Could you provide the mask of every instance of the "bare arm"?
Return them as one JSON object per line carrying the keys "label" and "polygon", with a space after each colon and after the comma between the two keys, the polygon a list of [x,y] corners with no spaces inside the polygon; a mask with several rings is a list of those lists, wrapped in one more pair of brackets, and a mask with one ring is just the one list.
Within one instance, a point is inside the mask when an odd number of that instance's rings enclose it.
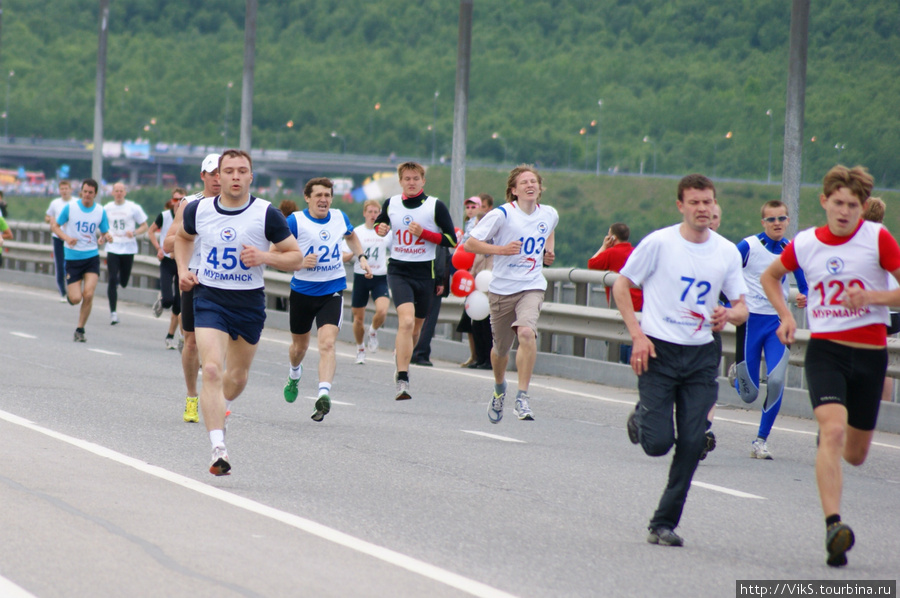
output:
{"label": "bare arm", "polygon": [[179,225],[178,232],[174,235],[173,244],[173,254],[176,261],[178,272],[180,290],[185,291],[190,291],[198,282],[196,275],[189,270],[188,266],[194,250],[194,240],[197,235],[189,235]]}
{"label": "bare arm", "polygon": [[50,222],[51,231],[59,237],[63,242],[73,248],[77,242],[77,240],[65,234],[61,226],[52,218]]}
{"label": "bare arm", "polygon": [[633,283],[625,276],[619,275],[613,285],[612,292],[615,298],[616,305],[622,317],[633,343],[631,362],[632,370],[639,376],[646,372],[649,366],[649,359],[656,357],[655,347],[652,342],[642,331],[632,304],[630,289]]}
{"label": "bare arm", "polygon": [[768,300],[773,306],[780,318],[780,323],[776,333],[780,341],[787,345],[793,343],[795,332],[797,327],[796,322],[783,296],[781,280],[789,271],[782,263],[780,259],[775,259],[759,278]]}
{"label": "bare arm", "polygon": [[244,245],[239,258],[246,266],[251,267],[262,265],[266,265],[285,272],[290,272],[300,269],[303,260],[303,256],[299,249],[295,237],[290,236],[273,245],[273,249],[269,251],[263,251],[254,246]]}
{"label": "bare arm", "polygon": [[351,232],[345,239],[353,254],[359,256],[360,266],[365,270],[366,274],[365,273],[366,278],[372,278],[372,273],[370,268],[361,243],[358,238],[355,232]]}
{"label": "bare arm", "polygon": [[182,227],[184,209],[187,203],[186,201],[182,201],[177,208],[173,222],[169,229],[165,238],[162,243],[163,249],[166,253],[172,254],[174,250],[175,236]]}
{"label": "bare arm", "polygon": [[145,221],[138,227],[136,229],[133,233],[133,237],[136,237],[142,234],[148,230],[148,225],[147,221]]}
{"label": "bare arm", "polygon": [[546,266],[551,266],[555,259],[555,229],[549,235],[545,244],[543,260],[543,264]]}
{"label": "bare arm", "polygon": [[521,250],[522,242],[517,240],[503,246],[494,245],[474,238],[470,236],[464,245],[464,249],[472,253],[490,255],[515,255],[519,254]]}

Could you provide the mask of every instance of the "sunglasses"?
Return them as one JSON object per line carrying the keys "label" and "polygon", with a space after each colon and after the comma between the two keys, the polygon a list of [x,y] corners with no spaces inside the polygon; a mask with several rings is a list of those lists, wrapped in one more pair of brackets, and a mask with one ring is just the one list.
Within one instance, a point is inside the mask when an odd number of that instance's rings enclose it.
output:
{"label": "sunglasses", "polygon": [[765,222],[770,223],[780,222],[784,222],[788,220],[788,216],[779,216],[777,217],[767,217],[763,219]]}

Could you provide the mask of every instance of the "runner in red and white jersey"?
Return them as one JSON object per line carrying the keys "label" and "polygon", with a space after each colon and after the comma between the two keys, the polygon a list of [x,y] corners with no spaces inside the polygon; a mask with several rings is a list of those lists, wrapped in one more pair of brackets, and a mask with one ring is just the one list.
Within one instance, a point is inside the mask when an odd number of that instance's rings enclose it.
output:
{"label": "runner in red and white jersey", "polygon": [[826,526],[827,565],[837,567],[847,565],[846,553],[854,544],[854,532],[842,521],[839,514],[842,488],[841,457],[853,465],[861,465],[865,460],[873,437],[887,364],[886,325],[889,321],[887,305],[900,305],[900,290],[888,290],[888,276],[900,280],[900,246],[882,225],[860,220],[875,181],[865,168],[837,165],[824,178],[820,202],[826,213],[827,226],[802,231],[761,276],[761,282],[768,298],[782,319],[777,334],[783,343],[792,344],[797,326],[781,292],[781,278],[790,271],[803,268],[809,285],[807,313],[811,335],[805,358],[805,368],[810,398],[820,433],[816,464],[816,475]]}

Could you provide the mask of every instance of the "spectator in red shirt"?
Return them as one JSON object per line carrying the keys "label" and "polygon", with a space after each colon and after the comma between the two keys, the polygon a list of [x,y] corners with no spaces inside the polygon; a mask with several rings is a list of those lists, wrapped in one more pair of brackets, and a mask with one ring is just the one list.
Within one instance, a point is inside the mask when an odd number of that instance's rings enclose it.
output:
{"label": "spectator in red shirt", "polygon": [[[618,273],[626,262],[633,249],[632,245],[628,241],[630,234],[630,228],[625,224],[620,222],[612,225],[600,248],[588,261],[588,269],[613,271]],[[631,288],[631,294],[634,311],[641,311],[643,303],[643,297],[641,289]],[[606,292],[607,300],[609,304],[611,288],[607,287]]]}
{"label": "spectator in red shirt", "polygon": [[[628,241],[630,234],[630,228],[625,224],[620,222],[612,225],[604,239],[602,246],[588,261],[588,269],[619,272],[626,262],[633,249],[632,245]],[[638,312],[642,310],[643,298],[641,289],[630,289],[634,311]],[[620,347],[619,363],[630,363],[632,345],[622,343]],[[606,286],[607,301],[609,305],[611,288]]]}

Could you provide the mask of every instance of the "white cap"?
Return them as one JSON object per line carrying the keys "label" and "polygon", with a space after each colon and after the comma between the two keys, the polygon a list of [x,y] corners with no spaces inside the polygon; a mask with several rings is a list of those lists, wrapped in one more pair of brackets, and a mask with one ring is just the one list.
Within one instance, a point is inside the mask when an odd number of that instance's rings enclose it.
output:
{"label": "white cap", "polygon": [[220,154],[216,153],[211,153],[205,157],[202,163],[201,169],[201,173],[206,172],[211,173],[216,171],[219,166]]}

